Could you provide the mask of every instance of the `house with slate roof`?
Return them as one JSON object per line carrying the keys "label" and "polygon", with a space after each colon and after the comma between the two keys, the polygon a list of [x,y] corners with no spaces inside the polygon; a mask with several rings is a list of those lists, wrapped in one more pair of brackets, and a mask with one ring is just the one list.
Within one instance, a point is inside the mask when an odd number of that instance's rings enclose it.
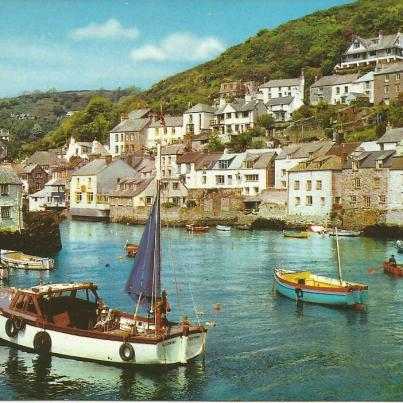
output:
{"label": "house with slate roof", "polygon": [[147,129],[147,137],[145,143],[145,147],[149,149],[155,148],[158,140],[162,146],[163,146],[179,142],[183,140],[184,133],[183,126],[183,116],[165,116],[164,118],[165,124],[162,124],[160,120],[151,123]]}
{"label": "house with slate roof", "polygon": [[211,124],[214,120],[215,115],[214,114],[216,109],[209,105],[201,103],[198,103],[184,112],[183,115],[183,135],[188,133],[194,135],[198,135],[204,132],[212,130]]}
{"label": "house with slate roof", "polygon": [[59,152],[60,150],[53,149],[46,151],[36,151],[34,154],[23,161],[24,166],[30,165],[34,165],[39,164],[47,173],[50,167],[57,165],[60,159],[59,157],[60,153]]}
{"label": "house with slate roof", "polygon": [[69,161],[71,157],[79,157],[85,159],[89,159],[91,152],[93,144],[90,142],[78,142],[72,137],[71,136],[70,140],[67,151],[66,150],[65,158],[68,162]]}
{"label": "house with slate roof", "polygon": [[172,145],[166,146],[161,149],[161,172],[163,178],[179,178],[179,168],[177,162],[177,157],[183,155],[186,147],[185,144],[174,144]]}
{"label": "house with slate roof", "polygon": [[76,171],[72,173],[70,187],[70,213],[73,219],[93,220],[104,221],[109,220],[109,194],[114,191],[118,182],[123,178],[136,177],[138,174],[132,167],[120,159],[112,161],[111,155],[107,157],[96,159]]}
{"label": "house with slate roof", "polygon": [[367,98],[370,103],[374,104],[374,72],[372,71],[367,73],[360,77],[352,83],[351,90],[350,94],[346,97],[346,101],[354,100],[358,98],[363,97]]}
{"label": "house with slate roof", "polygon": [[403,91],[403,62],[399,62],[397,63],[393,63],[389,65],[384,65],[380,68],[376,69],[374,73],[374,104],[377,105],[383,103],[387,105],[392,101],[398,99]]}
{"label": "house with slate roof", "polygon": [[9,229],[13,231],[21,229],[23,225],[22,216],[22,183],[15,172],[10,167],[0,166],[0,229]]}
{"label": "house with slate roof", "polygon": [[49,176],[47,172],[43,169],[41,165],[37,164],[31,164],[24,166],[16,164],[12,166],[14,170],[17,174],[22,182],[23,186],[23,192],[26,194],[31,194],[38,191],[43,189],[48,180]]}
{"label": "house with slate roof", "polygon": [[403,60],[403,37],[400,30],[397,33],[386,35],[381,30],[376,38],[363,38],[357,35],[354,36],[352,41],[342,56],[341,63],[335,66],[335,70],[371,65],[376,65],[380,63],[387,63],[400,60]]}
{"label": "house with slate roof", "polygon": [[377,142],[380,146],[381,150],[396,150],[396,149],[399,144],[403,144],[403,127],[397,128],[392,128],[388,126],[386,131],[384,134]]}
{"label": "house with slate roof", "polygon": [[333,105],[340,103],[346,103],[347,97],[353,90],[353,84],[359,77],[358,72],[353,74],[325,76],[314,82],[310,88],[310,105],[316,105],[320,102],[326,102]]}
{"label": "house with slate roof", "polygon": [[58,178],[54,178],[47,182],[42,190],[39,191],[28,196],[29,206],[29,211],[43,211],[48,209],[53,210],[61,210],[66,208],[66,179]]}
{"label": "house with slate roof", "polygon": [[303,71],[301,76],[297,78],[290,78],[284,79],[270,80],[266,82],[259,87],[259,92],[264,103],[266,104],[269,100],[277,98],[292,97],[296,98],[300,106],[303,104],[304,98],[304,89],[305,81]]}
{"label": "house with slate roof", "polygon": [[390,225],[397,225],[401,226],[403,222],[403,152],[399,153],[398,150],[396,154],[392,157],[391,164],[389,168],[388,184],[387,205],[386,223]]}

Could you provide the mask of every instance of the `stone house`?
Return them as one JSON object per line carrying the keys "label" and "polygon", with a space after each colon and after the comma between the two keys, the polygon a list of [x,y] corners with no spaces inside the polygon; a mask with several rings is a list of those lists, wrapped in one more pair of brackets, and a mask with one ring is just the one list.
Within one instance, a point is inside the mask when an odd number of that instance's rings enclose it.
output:
{"label": "stone house", "polygon": [[357,35],[354,36],[352,41],[342,56],[341,63],[335,66],[336,70],[352,68],[356,68],[361,66],[376,65],[380,63],[387,63],[399,60],[403,60],[403,38],[400,30],[395,34],[385,35],[381,29],[377,37],[371,38],[363,38]]}
{"label": "stone house", "polygon": [[43,189],[48,180],[49,174],[38,164],[32,164],[24,166],[17,164],[13,166],[13,168],[21,180],[23,185],[23,192],[26,194],[31,194],[39,191]]}
{"label": "stone house", "polygon": [[198,103],[184,112],[183,115],[183,135],[190,134],[194,135],[198,135],[204,132],[212,130],[212,123],[214,122],[215,112],[215,108],[209,105],[201,103]]}
{"label": "stone house", "polygon": [[76,219],[96,220],[100,220],[104,221],[109,219],[109,196],[116,188],[117,183],[123,178],[136,177],[137,173],[132,167],[120,159],[112,161],[111,156],[94,160],[83,167],[72,173],[70,187],[70,212],[72,217]]}
{"label": "stone house", "polygon": [[32,165],[40,165],[47,173],[51,167],[58,164],[61,157],[60,150],[53,149],[46,151],[36,151],[34,154],[23,161],[23,166]]}
{"label": "stone house", "polygon": [[310,88],[310,105],[316,105],[320,102],[325,102],[329,104],[335,105],[338,103],[346,103],[346,98],[354,90],[354,84],[359,77],[358,72],[353,74],[324,76],[318,80],[315,77],[315,81]]}
{"label": "stone house", "polygon": [[23,226],[22,211],[22,185],[21,181],[15,172],[10,167],[0,166],[0,229],[20,230]]}
{"label": "stone house", "polygon": [[340,209],[342,191],[341,184],[341,180],[342,158],[334,155],[325,155],[306,161],[300,163],[288,171],[289,188],[288,189],[288,200],[287,202],[289,215],[297,215],[311,219],[315,222],[315,218],[322,220],[329,220],[333,212]]}
{"label": "stone house", "polygon": [[374,72],[374,104],[377,105],[383,103],[387,105],[392,101],[398,99],[400,95],[403,91],[403,62],[399,62],[384,66],[384,67]]}

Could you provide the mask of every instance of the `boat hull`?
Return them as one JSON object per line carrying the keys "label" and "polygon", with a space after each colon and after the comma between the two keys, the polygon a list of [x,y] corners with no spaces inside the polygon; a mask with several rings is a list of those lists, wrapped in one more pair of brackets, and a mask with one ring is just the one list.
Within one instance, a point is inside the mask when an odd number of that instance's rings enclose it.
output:
{"label": "boat hull", "polygon": [[388,262],[384,262],[383,265],[385,272],[397,276],[403,276],[403,265],[400,264],[396,265],[390,265],[390,263]]}
{"label": "boat hull", "polygon": [[228,226],[218,225],[216,227],[217,230],[222,231],[231,231],[231,227]]}
{"label": "boat hull", "polygon": [[289,238],[297,238],[304,239],[308,238],[309,235],[308,232],[298,232],[292,233],[294,232],[285,232],[284,230],[283,235],[284,237]]}
{"label": "boat hull", "polygon": [[[45,329],[51,340],[51,349],[50,354],[70,358],[94,361],[103,363],[127,365],[164,365],[185,363],[190,360],[195,358],[204,352],[206,337],[206,332],[201,332],[191,333],[187,336],[181,335],[165,339],[155,343],[126,342],[133,348],[134,354],[132,359],[128,361],[121,358],[120,349],[125,340],[110,340],[99,338],[81,336],[50,329]],[[26,324],[25,328],[19,331],[15,337],[9,337],[6,332],[6,322],[8,318],[4,316],[0,316],[0,338],[7,342],[17,346],[31,351],[35,351],[33,341],[37,333],[43,331],[43,328],[30,324]]]}
{"label": "boat hull", "polygon": [[281,294],[296,301],[306,302],[318,304],[341,306],[348,306],[365,305],[367,300],[368,293],[368,289],[358,290],[348,290],[347,288],[339,290],[326,289],[318,287],[311,287],[300,284],[290,284],[282,280],[275,270],[274,272],[275,286],[276,290]]}
{"label": "boat hull", "polygon": [[[14,251],[7,251],[3,250],[1,253],[1,261],[6,267],[15,269],[36,270],[50,270],[54,268],[54,260],[49,258],[41,258],[27,255]],[[22,256],[22,259],[15,258],[18,254]]]}
{"label": "boat hull", "polygon": [[[337,232],[337,236],[340,237],[357,237],[361,235],[361,232],[359,231],[351,231],[343,230],[345,231],[340,230]],[[336,232],[332,230],[330,231],[328,231],[328,235],[331,236],[336,236]]]}
{"label": "boat hull", "polygon": [[403,253],[403,241],[398,240],[396,243],[396,248],[399,253]]}

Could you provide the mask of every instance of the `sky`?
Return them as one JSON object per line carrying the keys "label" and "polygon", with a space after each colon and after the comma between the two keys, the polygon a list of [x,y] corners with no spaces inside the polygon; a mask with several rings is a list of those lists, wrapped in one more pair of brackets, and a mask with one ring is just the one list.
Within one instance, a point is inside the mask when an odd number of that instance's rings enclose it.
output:
{"label": "sky", "polygon": [[207,0],[200,1],[178,0],[0,0],[0,97],[13,96],[36,90],[46,91],[50,90],[111,89],[135,86],[145,89],[160,80],[214,58],[227,48],[242,42],[263,28],[272,29],[285,22],[319,10],[351,2],[351,0]]}

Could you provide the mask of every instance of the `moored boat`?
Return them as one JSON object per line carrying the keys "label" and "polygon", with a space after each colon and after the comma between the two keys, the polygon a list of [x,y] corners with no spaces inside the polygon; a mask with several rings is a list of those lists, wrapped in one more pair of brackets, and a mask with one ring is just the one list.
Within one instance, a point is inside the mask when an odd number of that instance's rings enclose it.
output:
{"label": "moored boat", "polygon": [[398,240],[397,242],[396,240],[396,248],[399,253],[403,253],[403,242],[402,240]]}
{"label": "moored boat", "polygon": [[250,230],[252,229],[251,225],[245,224],[243,225],[238,225],[235,227],[239,230]]}
{"label": "moored boat", "polygon": [[300,301],[321,304],[345,306],[365,305],[367,299],[368,289],[367,285],[360,284],[343,281],[341,282],[337,279],[316,275],[308,271],[295,271],[276,268],[274,272],[275,286],[277,291],[285,296],[295,300]]}
{"label": "moored boat", "polygon": [[[337,235],[343,237],[357,237],[361,235],[361,231],[344,230],[340,229],[342,230],[338,230]],[[331,229],[328,231],[329,236],[335,236],[335,230]]]}
{"label": "moored boat", "polygon": [[283,236],[289,238],[300,238],[304,239],[308,238],[309,234],[307,231],[283,231]]}
{"label": "moored boat", "polygon": [[317,233],[320,234],[325,234],[327,231],[325,227],[317,225],[310,225],[307,230],[311,232]]}
{"label": "moored boat", "polygon": [[386,260],[383,264],[383,267],[385,271],[393,275],[398,276],[403,276],[403,264],[391,264],[390,262],[386,262]]}
{"label": "moored boat", "polygon": [[194,224],[190,224],[186,225],[187,230],[191,232],[207,232],[209,231],[209,227],[207,226],[198,226]]}
{"label": "moored boat", "polygon": [[16,269],[37,270],[50,270],[54,268],[55,264],[54,259],[49,258],[45,258],[29,255],[23,253],[18,251],[6,250],[1,250],[0,255],[1,262],[7,267]]}
{"label": "moored boat", "polygon": [[127,256],[132,257],[134,257],[135,256],[137,252],[139,247],[137,244],[131,243],[130,243],[127,241],[124,248],[126,252]]}
{"label": "moored boat", "polygon": [[220,225],[216,225],[216,229],[220,231],[231,231],[231,227],[230,226]]}

